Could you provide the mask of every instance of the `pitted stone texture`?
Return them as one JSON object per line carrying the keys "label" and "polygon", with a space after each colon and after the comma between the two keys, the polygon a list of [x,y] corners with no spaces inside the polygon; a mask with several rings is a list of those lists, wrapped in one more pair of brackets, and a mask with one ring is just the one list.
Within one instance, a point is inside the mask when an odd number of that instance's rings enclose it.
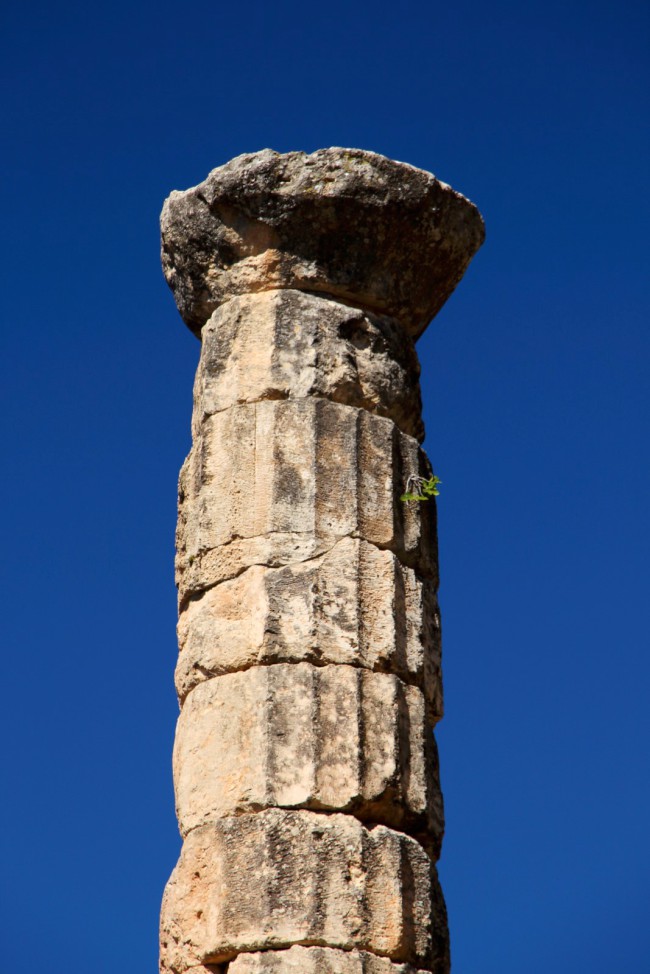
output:
{"label": "pitted stone texture", "polygon": [[[406,964],[394,964],[390,960],[362,951],[353,951],[347,952],[329,948],[294,946],[287,950],[240,954],[229,966],[227,974],[431,974]],[[445,970],[438,967],[439,972]]]}
{"label": "pitted stone texture", "polygon": [[354,538],[344,538],[322,557],[278,568],[255,567],[190,599],[179,615],[178,631],[180,651],[176,671],[176,686],[181,701],[194,686],[208,678],[258,665],[285,662],[340,663],[393,673],[423,688],[433,720],[442,717],[440,618],[434,582],[420,579],[413,570],[402,565],[392,553]]}
{"label": "pitted stone texture", "polygon": [[164,893],[161,917],[161,971],[181,974],[193,966],[220,963],[233,959],[237,953],[286,947],[294,944],[327,946],[348,950],[359,949],[424,968],[443,963],[447,955],[444,905],[431,860],[416,840],[382,826],[368,829],[350,815],[269,809],[255,814],[226,818],[213,825],[195,829],[186,838],[180,858]]}
{"label": "pitted stone texture", "polygon": [[233,298],[214,313],[202,331],[201,357],[195,383],[194,432],[199,433],[201,422],[208,416],[238,403],[317,396],[364,409],[392,419],[402,431],[421,441],[424,435],[418,377],[420,370],[413,342],[395,321],[365,312],[323,297],[294,290],[265,291]]}
{"label": "pitted stone texture", "polygon": [[174,774],[177,814],[182,834],[231,814],[256,811],[269,806],[353,812],[358,818],[416,833],[425,832],[438,851],[444,826],[435,746],[422,692],[390,674],[375,673],[344,665],[315,666],[303,663],[259,667],[209,680],[196,687],[186,699],[178,722],[174,751]]}
{"label": "pitted stone texture", "polygon": [[[393,551],[402,562],[415,568],[421,576],[437,580],[436,511],[433,500],[426,503],[402,503],[399,498],[411,473],[430,476],[430,464],[414,438],[402,434],[392,421],[353,407],[313,398],[304,400],[263,402],[236,406],[207,418],[195,436],[194,444],[181,472],[179,487],[179,518],[177,532],[177,577],[181,606],[190,595],[227,578],[219,573],[225,567],[234,575],[252,563],[248,548],[259,551],[259,537],[267,537],[267,546],[273,547],[273,536],[280,535],[280,547],[287,552],[286,535],[306,535],[308,545],[330,547],[343,537],[356,536]],[[235,545],[228,559],[213,550],[226,545]]]}
{"label": "pitted stone texture", "polygon": [[165,203],[161,217],[163,269],[184,320],[197,335],[214,310],[233,295],[283,287],[324,292],[397,319],[416,338],[451,294],[484,238],[483,222],[475,206],[431,174],[370,152],[330,147],[308,156],[297,151],[284,155],[268,150],[240,156],[212,171],[204,182],[185,192],[173,192]]}

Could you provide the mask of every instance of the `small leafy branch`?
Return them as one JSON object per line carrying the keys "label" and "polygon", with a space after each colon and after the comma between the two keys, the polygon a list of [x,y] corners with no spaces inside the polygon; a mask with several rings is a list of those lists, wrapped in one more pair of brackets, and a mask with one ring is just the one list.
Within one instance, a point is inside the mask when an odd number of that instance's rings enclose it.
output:
{"label": "small leafy branch", "polygon": [[428,479],[412,473],[407,479],[405,493],[401,495],[400,500],[404,502],[413,501],[428,501],[433,497],[439,495],[438,485],[442,482],[435,474]]}

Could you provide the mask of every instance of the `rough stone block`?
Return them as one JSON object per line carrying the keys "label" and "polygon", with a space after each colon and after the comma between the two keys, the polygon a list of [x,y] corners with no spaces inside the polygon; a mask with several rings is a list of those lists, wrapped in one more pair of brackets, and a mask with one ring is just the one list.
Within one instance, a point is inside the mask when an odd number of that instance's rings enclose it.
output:
{"label": "rough stone block", "polygon": [[226,818],[213,825],[195,829],[186,838],[179,861],[166,888],[161,913],[161,970],[181,974],[193,966],[225,963],[239,953],[288,947],[294,944],[326,946],[347,950],[364,950],[424,969],[443,963],[447,955],[444,905],[431,860],[417,841],[380,825],[368,830],[353,816],[272,809],[253,814]]}
{"label": "rough stone block", "polygon": [[420,334],[451,293],[485,236],[481,216],[470,202],[429,173],[370,152],[354,149],[328,148],[309,155],[299,152],[281,154],[268,150],[240,156],[212,171],[201,184],[184,192],[173,192],[165,203],[161,217],[163,269],[185,322],[198,334],[216,307],[236,294],[285,287],[339,295],[397,318],[414,337]]}
{"label": "rough stone block", "polygon": [[[437,579],[437,557],[435,503],[400,502],[409,474],[429,475],[430,467],[416,440],[399,432],[392,421],[356,408],[314,398],[294,401],[272,401],[236,406],[209,417],[202,425],[181,474],[179,489],[179,518],[177,536],[177,576],[181,605],[190,595],[226,578],[214,575],[218,565],[235,574],[252,563],[247,544],[259,552],[261,536],[272,550],[275,536],[284,554],[288,551],[287,536],[297,536],[309,545],[331,545],[345,536],[356,536],[388,549],[426,578]],[[215,548],[237,545],[230,559],[207,557]]]}
{"label": "rough stone block", "polygon": [[286,662],[342,663],[391,672],[423,688],[434,720],[442,715],[440,619],[434,582],[420,579],[413,570],[402,565],[392,553],[353,538],[345,538],[324,555],[307,561],[278,568],[255,567],[192,598],[180,613],[178,627],[180,652],[176,672],[177,689],[181,700],[197,684],[208,677],[244,669],[259,664]]}
{"label": "rough stone block", "polygon": [[263,400],[299,399],[309,396],[322,397],[392,419],[402,431],[422,441],[424,433],[419,382],[419,365],[413,342],[395,321],[318,295],[292,290],[278,290],[238,296],[220,306],[201,331],[201,357],[195,381],[193,428],[198,433],[205,418],[234,405]]}
{"label": "rough stone block", "polygon": [[241,954],[228,966],[228,974],[431,974],[406,964],[396,964],[387,959],[362,951],[344,951],[321,947],[294,946],[287,950],[250,953]]}
{"label": "rough stone block", "polygon": [[350,666],[320,666],[302,663],[259,667],[211,679],[197,686],[185,700],[177,728],[174,751],[174,775],[178,821],[182,834],[226,816],[272,806],[351,812],[362,820],[427,834],[437,850],[442,839],[443,817],[434,740],[422,693],[390,674],[366,671]]}

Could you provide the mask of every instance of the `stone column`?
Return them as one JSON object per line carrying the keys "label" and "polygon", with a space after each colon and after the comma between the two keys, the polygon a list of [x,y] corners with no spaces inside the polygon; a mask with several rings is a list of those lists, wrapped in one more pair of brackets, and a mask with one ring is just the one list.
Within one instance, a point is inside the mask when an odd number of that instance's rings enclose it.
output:
{"label": "stone column", "polygon": [[431,466],[420,445],[424,436],[415,341],[450,294],[483,239],[483,223],[475,206],[427,173],[365,151],[330,149],[311,154],[263,152],[238,157],[186,192],[172,192],[162,214],[163,268],[185,322],[202,341],[194,393],[193,446],[180,475],[177,556],[180,649],[175,679],[181,705],[173,756],[177,812],[184,848],[164,894],[161,922],[161,972],[202,974],[445,974],[449,968],[447,919],[435,867],[442,839],[443,814],[433,727],[442,714],[435,501],[401,501],[409,475],[430,476]]}

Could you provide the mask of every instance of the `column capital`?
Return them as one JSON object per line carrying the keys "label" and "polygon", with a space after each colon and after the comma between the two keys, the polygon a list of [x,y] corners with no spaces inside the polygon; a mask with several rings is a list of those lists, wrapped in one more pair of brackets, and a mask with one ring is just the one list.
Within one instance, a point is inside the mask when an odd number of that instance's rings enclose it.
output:
{"label": "column capital", "polygon": [[356,149],[328,148],[309,154],[294,151],[283,155],[268,149],[240,156],[212,171],[202,183],[184,192],[173,191],[166,201],[161,216],[163,269],[184,321],[197,336],[215,310],[235,295],[284,288],[321,293],[397,320],[412,338],[418,338],[452,292],[484,238],[484,225],[476,206],[429,173],[371,152]]}

